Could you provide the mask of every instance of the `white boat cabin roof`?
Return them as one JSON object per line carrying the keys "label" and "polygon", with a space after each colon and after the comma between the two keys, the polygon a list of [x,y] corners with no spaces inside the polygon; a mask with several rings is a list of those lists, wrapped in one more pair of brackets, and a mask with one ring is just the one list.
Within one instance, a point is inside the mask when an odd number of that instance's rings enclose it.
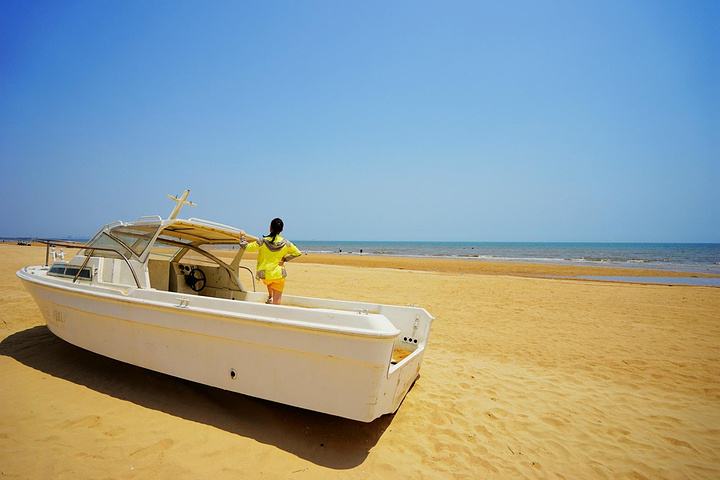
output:
{"label": "white boat cabin roof", "polygon": [[164,237],[173,237],[191,242],[197,245],[204,244],[236,244],[243,238],[254,241],[255,237],[247,235],[244,231],[233,227],[205,220],[194,218],[188,219],[175,219],[162,222],[163,226],[160,235]]}
{"label": "white boat cabin roof", "polygon": [[92,246],[120,248],[118,252],[127,258],[135,257],[143,261],[153,246],[157,244],[172,245],[176,247],[182,247],[187,246],[196,248],[206,245],[236,245],[243,239],[250,241],[256,240],[256,236],[248,235],[245,231],[230,226],[206,220],[196,218],[184,219],[163,219],[159,216],[142,217],[134,222],[117,221],[103,226],[87,245],[87,250],[92,250]]}

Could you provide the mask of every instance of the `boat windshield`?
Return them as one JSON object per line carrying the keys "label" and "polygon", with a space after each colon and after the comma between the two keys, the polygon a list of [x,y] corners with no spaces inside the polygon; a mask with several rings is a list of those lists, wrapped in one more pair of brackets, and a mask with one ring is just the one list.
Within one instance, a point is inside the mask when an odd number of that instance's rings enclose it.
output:
{"label": "boat windshield", "polygon": [[119,226],[111,229],[109,233],[113,237],[121,242],[131,250],[137,256],[141,256],[152,240],[159,227],[159,224],[147,224],[145,225]]}
{"label": "boat windshield", "polygon": [[[110,236],[106,232],[102,232],[97,235],[88,243],[88,247],[84,250],[80,251],[79,254],[85,256],[90,255],[100,257],[119,258],[123,257],[128,258],[132,258],[132,253],[130,249]],[[106,250],[93,250],[93,247],[95,247]]]}
{"label": "boat windshield", "polygon": [[123,225],[112,228],[108,231],[102,231],[98,234],[88,243],[88,248],[81,253],[85,255],[87,251],[92,251],[92,247],[114,250],[115,252],[104,250],[95,250],[92,255],[117,258],[121,255],[129,259],[134,255],[139,256],[144,252],[152,240],[159,227],[159,224],[147,224],[145,225],[133,225],[131,226]]}
{"label": "boat windshield", "polygon": [[163,242],[160,237],[153,245],[150,250],[150,258],[155,259],[162,259],[169,260],[173,259],[182,248],[175,244],[170,244]]}

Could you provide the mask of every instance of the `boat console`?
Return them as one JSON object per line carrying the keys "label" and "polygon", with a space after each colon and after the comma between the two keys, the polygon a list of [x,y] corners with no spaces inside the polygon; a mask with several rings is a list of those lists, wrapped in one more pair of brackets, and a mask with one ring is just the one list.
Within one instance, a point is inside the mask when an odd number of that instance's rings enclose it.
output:
{"label": "boat console", "polygon": [[233,282],[226,270],[218,266],[188,263],[168,263],[168,280],[167,290],[186,294],[231,299],[244,299],[243,291]]}

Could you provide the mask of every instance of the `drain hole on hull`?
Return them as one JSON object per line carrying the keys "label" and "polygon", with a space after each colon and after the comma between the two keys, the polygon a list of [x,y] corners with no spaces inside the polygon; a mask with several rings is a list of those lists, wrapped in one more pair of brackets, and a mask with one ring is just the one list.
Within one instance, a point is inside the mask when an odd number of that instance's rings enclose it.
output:
{"label": "drain hole on hull", "polygon": [[230,370],[230,376],[232,380],[233,378],[233,381],[236,377],[236,371],[233,369]]}

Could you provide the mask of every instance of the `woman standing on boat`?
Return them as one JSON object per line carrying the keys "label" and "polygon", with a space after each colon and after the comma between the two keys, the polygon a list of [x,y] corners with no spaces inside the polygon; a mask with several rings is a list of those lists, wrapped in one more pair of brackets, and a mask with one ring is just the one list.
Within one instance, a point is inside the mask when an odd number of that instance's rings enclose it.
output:
{"label": "woman standing on boat", "polygon": [[300,251],[294,244],[280,236],[284,226],[283,221],[279,218],[274,218],[270,224],[270,233],[249,244],[241,240],[240,246],[248,251],[258,251],[257,261],[256,276],[267,286],[269,297],[266,303],[280,304],[285,281],[287,275],[284,263],[302,255]]}

